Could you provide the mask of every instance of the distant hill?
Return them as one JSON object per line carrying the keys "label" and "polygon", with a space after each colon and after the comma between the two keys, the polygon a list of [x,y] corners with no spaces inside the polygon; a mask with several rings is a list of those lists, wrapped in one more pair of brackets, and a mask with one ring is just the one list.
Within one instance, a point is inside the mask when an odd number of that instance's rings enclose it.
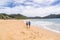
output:
{"label": "distant hill", "polygon": [[11,14],[9,15],[4,13],[0,13],[0,19],[26,19],[27,17],[23,15],[19,14]]}
{"label": "distant hill", "polygon": [[49,15],[42,18],[60,18],[60,14],[51,14]]}
{"label": "distant hill", "polygon": [[47,19],[52,18],[60,18],[60,14],[51,14],[47,16],[43,17],[35,16],[37,17],[27,17],[23,15],[19,14],[9,14],[9,15],[4,13],[0,13],[0,19],[42,19],[49,18]]}
{"label": "distant hill", "polygon": [[42,17],[37,16],[35,17],[28,17],[31,19],[41,19]]}
{"label": "distant hill", "polygon": [[43,17],[38,17],[40,16],[34,17],[28,17],[31,19],[44,19],[49,18],[47,19],[52,18],[60,18],[60,14],[50,14],[50,15]]}

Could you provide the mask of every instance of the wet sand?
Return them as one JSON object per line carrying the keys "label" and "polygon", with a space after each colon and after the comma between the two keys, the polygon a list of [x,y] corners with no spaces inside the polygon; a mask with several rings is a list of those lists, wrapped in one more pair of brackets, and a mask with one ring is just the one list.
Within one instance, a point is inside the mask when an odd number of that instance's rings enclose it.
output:
{"label": "wet sand", "polygon": [[25,21],[19,20],[0,20],[0,40],[60,40],[60,34],[54,32],[41,28],[36,27],[31,25],[31,27],[29,28],[27,28],[24,22]]}

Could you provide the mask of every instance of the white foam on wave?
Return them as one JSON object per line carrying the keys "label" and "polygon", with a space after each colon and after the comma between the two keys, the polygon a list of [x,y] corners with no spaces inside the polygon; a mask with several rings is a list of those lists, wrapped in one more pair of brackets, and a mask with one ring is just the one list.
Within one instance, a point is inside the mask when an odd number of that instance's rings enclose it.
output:
{"label": "white foam on wave", "polygon": [[31,21],[32,25],[38,25],[36,26],[44,25],[42,26],[52,25],[53,23],[52,22],[42,21]]}
{"label": "white foam on wave", "polygon": [[60,33],[60,31],[57,31],[53,29],[47,27],[43,27],[46,29],[57,33]]}
{"label": "white foam on wave", "polygon": [[38,27],[42,26],[41,27],[54,32],[59,33],[60,33],[60,30],[57,30],[60,29],[59,27],[60,25],[60,24],[53,23],[53,22],[41,21],[31,21],[32,25],[37,25]]}
{"label": "white foam on wave", "polygon": [[[48,22],[48,21],[34,21],[34,20],[32,21],[32,20],[24,20],[25,23],[26,21],[31,21],[31,25],[35,25],[39,27],[41,27],[54,32],[53,32],[60,33],[60,28],[59,28],[60,27],[60,24],[58,24],[53,22]],[[58,30],[59,29],[59,30]]]}

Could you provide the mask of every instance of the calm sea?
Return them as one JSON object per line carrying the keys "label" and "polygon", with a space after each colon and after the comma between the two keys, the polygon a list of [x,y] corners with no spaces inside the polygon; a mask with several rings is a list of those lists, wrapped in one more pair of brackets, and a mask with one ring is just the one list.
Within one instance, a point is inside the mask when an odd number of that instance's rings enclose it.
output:
{"label": "calm sea", "polygon": [[55,18],[57,19],[32,19],[30,20],[32,25],[36,25],[36,26],[44,28],[55,32],[60,33],[60,18]]}

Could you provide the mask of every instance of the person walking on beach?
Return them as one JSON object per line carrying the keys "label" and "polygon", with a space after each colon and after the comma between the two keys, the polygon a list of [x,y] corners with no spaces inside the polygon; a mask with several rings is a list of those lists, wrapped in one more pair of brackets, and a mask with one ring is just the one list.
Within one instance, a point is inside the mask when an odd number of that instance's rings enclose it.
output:
{"label": "person walking on beach", "polygon": [[31,22],[29,21],[26,22],[26,27],[29,28],[30,28]]}
{"label": "person walking on beach", "polygon": [[28,25],[29,23],[29,27],[30,29],[31,22],[29,20]]}
{"label": "person walking on beach", "polygon": [[26,20],[26,26],[28,29],[28,22]]}

